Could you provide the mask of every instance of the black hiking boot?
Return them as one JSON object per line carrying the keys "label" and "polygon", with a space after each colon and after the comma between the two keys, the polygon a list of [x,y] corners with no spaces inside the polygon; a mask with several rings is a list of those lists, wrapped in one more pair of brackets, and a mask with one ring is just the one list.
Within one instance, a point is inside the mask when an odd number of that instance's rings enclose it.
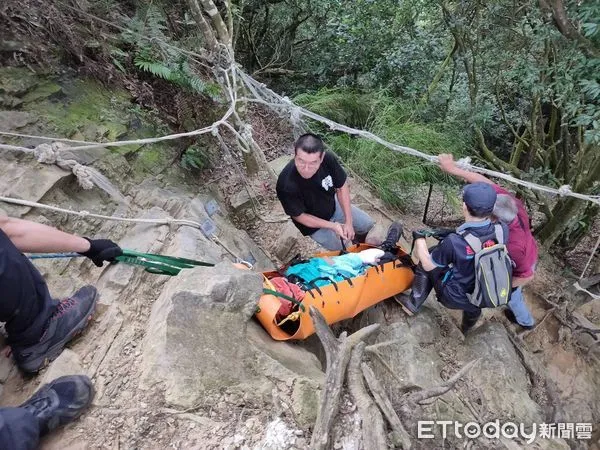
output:
{"label": "black hiking boot", "polygon": [[410,295],[404,294],[399,294],[394,297],[396,301],[400,304],[405,312],[410,316],[415,315],[419,310],[428,297],[433,287],[431,280],[427,272],[423,269],[421,265],[418,265],[415,272]]}
{"label": "black hiking boot", "polygon": [[12,352],[16,362],[20,369],[28,373],[33,373],[37,372],[50,362],[60,355],[66,344],[85,329],[92,317],[98,295],[96,288],[90,285],[86,285],[78,290],[70,297],[61,301],[48,321],[46,328],[38,343],[28,346],[12,345]]}
{"label": "black hiking boot", "polygon": [[461,330],[464,336],[465,335],[474,327],[474,326],[477,322],[479,318],[480,317],[472,318],[467,317],[465,313],[463,312],[461,324]]}
{"label": "black hiking boot", "polygon": [[392,222],[388,229],[386,238],[383,243],[378,247],[387,252],[393,252],[397,247],[397,243],[403,233],[403,229],[402,225],[398,222]]}
{"label": "black hiking boot", "polygon": [[28,400],[20,406],[26,409],[39,420],[41,437],[60,426],[66,425],[80,416],[91,403],[94,395],[94,390],[91,381],[88,376],[80,375],[72,375],[58,378],[50,383],[43,386]]}
{"label": "black hiking boot", "polygon": [[361,244],[366,242],[366,240],[368,233],[364,233],[362,234],[356,233],[354,238],[352,242],[355,244]]}
{"label": "black hiking boot", "polygon": [[517,320],[514,314],[511,309],[507,307],[503,311],[504,314],[507,319],[511,322],[520,326],[525,329],[529,330],[534,328],[534,326],[533,325],[527,326],[520,324]]}

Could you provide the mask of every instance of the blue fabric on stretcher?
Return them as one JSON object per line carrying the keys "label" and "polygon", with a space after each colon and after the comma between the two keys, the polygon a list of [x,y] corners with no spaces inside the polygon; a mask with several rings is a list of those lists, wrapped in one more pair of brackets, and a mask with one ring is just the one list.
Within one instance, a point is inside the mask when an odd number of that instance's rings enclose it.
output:
{"label": "blue fabric on stretcher", "polygon": [[360,257],[354,253],[349,253],[340,256],[332,257],[333,265],[321,258],[312,258],[307,262],[294,265],[287,269],[285,274],[287,277],[294,275],[300,278],[309,284],[318,278],[328,278],[328,280],[317,280],[313,284],[320,287],[331,283],[331,281],[337,282],[342,281],[346,278],[352,278],[363,274],[366,269]]}

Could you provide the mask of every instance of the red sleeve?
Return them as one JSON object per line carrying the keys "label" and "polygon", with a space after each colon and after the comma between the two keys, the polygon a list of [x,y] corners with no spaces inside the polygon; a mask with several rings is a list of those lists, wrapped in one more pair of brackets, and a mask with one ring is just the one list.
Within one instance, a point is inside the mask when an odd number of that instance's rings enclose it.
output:
{"label": "red sleeve", "polygon": [[497,194],[503,194],[507,195],[514,196],[512,193],[500,186],[496,184],[492,184],[492,186]]}

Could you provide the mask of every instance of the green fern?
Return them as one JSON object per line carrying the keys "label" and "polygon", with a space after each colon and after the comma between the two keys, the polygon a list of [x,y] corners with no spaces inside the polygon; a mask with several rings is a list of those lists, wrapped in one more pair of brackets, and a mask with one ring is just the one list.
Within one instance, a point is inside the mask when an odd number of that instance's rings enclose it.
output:
{"label": "green fern", "polygon": [[135,66],[144,71],[150,73],[155,76],[162,78],[168,81],[173,81],[174,77],[174,72],[168,67],[161,62],[153,61],[147,61],[139,57],[135,57],[134,62]]}
{"label": "green fern", "polygon": [[179,43],[171,40],[167,32],[168,28],[166,19],[162,10],[155,5],[151,4],[145,8],[139,9],[134,17],[128,20],[127,29],[121,35],[122,42],[133,48],[130,54],[118,48],[111,49],[111,55],[113,62],[118,69],[125,73],[126,58],[133,57],[133,63],[136,68],[151,75],[177,85],[192,93],[207,95],[217,100],[222,92],[217,83],[207,82],[200,77],[190,65],[187,58],[172,47],[179,47]]}

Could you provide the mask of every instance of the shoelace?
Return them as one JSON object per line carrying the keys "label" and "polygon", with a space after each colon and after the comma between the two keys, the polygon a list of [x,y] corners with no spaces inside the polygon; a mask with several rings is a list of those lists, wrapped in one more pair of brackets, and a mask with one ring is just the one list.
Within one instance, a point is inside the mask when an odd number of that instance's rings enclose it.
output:
{"label": "shoelace", "polygon": [[31,412],[36,416],[43,415],[45,411],[49,409],[52,405],[52,402],[49,396],[45,395],[46,396],[40,396],[37,398],[29,400],[28,404],[23,407]]}
{"label": "shoelace", "polygon": [[59,303],[56,308],[56,309],[52,315],[52,320],[53,320],[60,317],[72,307],[75,305],[75,300],[71,298],[67,298]]}

